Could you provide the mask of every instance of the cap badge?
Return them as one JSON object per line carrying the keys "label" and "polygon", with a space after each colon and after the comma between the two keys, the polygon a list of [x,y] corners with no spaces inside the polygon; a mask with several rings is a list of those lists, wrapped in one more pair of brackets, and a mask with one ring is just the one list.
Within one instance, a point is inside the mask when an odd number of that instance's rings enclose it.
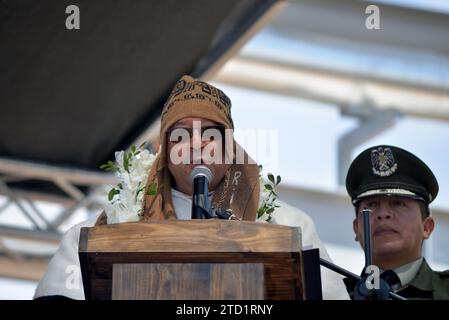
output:
{"label": "cap badge", "polygon": [[393,152],[390,148],[386,147],[378,147],[378,148],[371,150],[371,157],[372,169],[374,174],[382,177],[386,177],[392,175],[396,171],[398,166],[394,158]]}

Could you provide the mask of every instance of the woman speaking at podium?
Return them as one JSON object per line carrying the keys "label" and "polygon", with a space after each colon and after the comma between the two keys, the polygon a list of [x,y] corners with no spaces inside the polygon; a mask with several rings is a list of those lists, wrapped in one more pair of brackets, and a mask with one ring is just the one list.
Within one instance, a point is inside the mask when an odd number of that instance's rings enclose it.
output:
{"label": "woman speaking at podium", "polygon": [[[191,219],[192,197],[192,181],[190,175],[193,168],[198,165],[205,165],[210,171],[209,192],[208,196],[213,207],[232,214],[236,219],[255,221],[259,219],[278,224],[301,228],[303,246],[319,248],[321,258],[330,259],[318,236],[312,219],[301,211],[278,200],[273,207],[264,206],[263,193],[260,187],[259,167],[234,140],[232,134],[234,126],[231,114],[231,101],[222,91],[207,83],[184,75],[175,85],[162,111],[160,135],[161,146],[160,151],[147,172],[143,197],[139,214],[135,219],[141,221],[169,219]],[[120,216],[104,212],[100,215],[75,226],[68,230],[64,236],[56,253],[50,262],[46,273],[41,280],[36,290],[34,298],[58,298],[85,299],[79,264],[78,251],[80,228],[112,223],[120,222]],[[341,277],[337,274],[322,267],[321,271],[323,299],[349,299]]]}

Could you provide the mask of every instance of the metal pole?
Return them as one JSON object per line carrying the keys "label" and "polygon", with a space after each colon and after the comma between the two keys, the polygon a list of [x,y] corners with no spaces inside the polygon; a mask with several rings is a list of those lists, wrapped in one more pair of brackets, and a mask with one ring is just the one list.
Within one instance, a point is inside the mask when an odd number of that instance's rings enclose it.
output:
{"label": "metal pole", "polygon": [[364,242],[365,262],[365,271],[368,266],[372,265],[371,239],[370,220],[370,215],[373,211],[369,209],[364,209],[362,210],[364,225]]}

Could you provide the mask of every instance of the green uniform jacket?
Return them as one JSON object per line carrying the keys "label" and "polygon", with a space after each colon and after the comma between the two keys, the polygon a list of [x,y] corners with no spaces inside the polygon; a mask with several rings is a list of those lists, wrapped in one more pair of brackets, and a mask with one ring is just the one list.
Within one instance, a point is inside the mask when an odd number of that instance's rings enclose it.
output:
{"label": "green uniform jacket", "polygon": [[[419,299],[442,300],[449,300],[449,270],[439,272],[437,271],[433,271],[424,259],[415,278],[406,286],[395,292],[408,299]],[[343,280],[352,299],[352,297],[356,282],[347,278]]]}

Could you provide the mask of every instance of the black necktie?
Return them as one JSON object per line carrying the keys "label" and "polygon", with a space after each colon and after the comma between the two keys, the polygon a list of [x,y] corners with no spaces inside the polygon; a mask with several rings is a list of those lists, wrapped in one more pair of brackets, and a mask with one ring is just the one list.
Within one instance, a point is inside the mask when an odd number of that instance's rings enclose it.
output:
{"label": "black necktie", "polygon": [[389,284],[391,289],[394,290],[396,290],[400,288],[401,287],[401,283],[399,278],[397,274],[392,270],[386,270],[379,276],[383,279]]}

